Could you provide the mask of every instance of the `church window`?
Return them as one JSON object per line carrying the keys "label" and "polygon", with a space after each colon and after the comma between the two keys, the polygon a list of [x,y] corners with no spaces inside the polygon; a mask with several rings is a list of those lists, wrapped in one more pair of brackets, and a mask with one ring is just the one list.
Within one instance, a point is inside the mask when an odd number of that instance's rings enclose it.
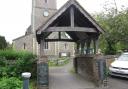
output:
{"label": "church window", "polygon": [[68,46],[66,42],[65,44],[65,49],[67,49],[67,45]]}
{"label": "church window", "polygon": [[23,46],[25,50],[26,48],[26,44],[24,42]]}
{"label": "church window", "polygon": [[44,47],[45,45],[45,49],[48,49],[49,48],[48,43],[49,42],[45,42]]}

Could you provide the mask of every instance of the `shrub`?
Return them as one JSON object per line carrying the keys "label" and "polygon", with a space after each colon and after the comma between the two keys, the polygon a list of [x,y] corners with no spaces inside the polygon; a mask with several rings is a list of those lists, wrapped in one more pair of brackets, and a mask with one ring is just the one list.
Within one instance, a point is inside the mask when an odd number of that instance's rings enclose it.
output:
{"label": "shrub", "polygon": [[30,72],[32,73],[32,77],[36,77],[36,56],[29,52],[23,51],[18,51],[18,52],[14,50],[1,50],[0,53],[0,68],[1,66],[0,71],[0,77],[6,76],[9,77],[16,77],[21,76],[21,73],[24,72]]}
{"label": "shrub", "polygon": [[[4,77],[0,79],[0,89],[23,89],[23,80],[21,80],[15,77],[7,78],[8,77]],[[36,84],[32,82],[34,81],[30,82],[29,89],[35,89],[33,85]]]}
{"label": "shrub", "polygon": [[5,57],[0,57],[0,67],[5,66],[6,65],[6,61]]}
{"label": "shrub", "polygon": [[2,77],[4,78],[0,79],[0,89],[22,89],[22,81],[21,81],[17,78],[13,77],[9,78]]}
{"label": "shrub", "polygon": [[19,58],[23,58],[21,59],[25,58],[32,59],[30,58],[35,58],[36,56],[29,52],[25,51],[21,51],[9,50],[0,50],[0,58],[3,58],[4,57],[8,60],[18,60]]}

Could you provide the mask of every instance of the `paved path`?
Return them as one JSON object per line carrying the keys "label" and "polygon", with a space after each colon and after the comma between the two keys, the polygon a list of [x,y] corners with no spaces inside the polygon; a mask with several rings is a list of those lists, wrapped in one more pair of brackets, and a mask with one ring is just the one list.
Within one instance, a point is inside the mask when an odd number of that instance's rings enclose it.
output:
{"label": "paved path", "polygon": [[50,68],[49,75],[50,73],[49,77],[50,81],[49,85],[49,89],[79,89],[94,88],[95,87],[94,84],[84,79],[78,75],[74,74],[73,74],[69,72],[71,69],[72,67],[70,62],[68,65],[61,67],[54,67]]}
{"label": "paved path", "polygon": [[[50,78],[50,83],[49,87],[51,87],[48,89],[104,89],[104,88],[95,88],[95,86],[90,82],[84,79],[78,75],[74,74],[73,74],[69,72],[72,67],[70,62],[68,65],[61,67],[56,67],[50,68],[50,76],[49,80]],[[106,88],[105,89],[128,89],[128,79],[116,77],[110,77],[108,78],[109,80],[109,86],[110,87]]]}

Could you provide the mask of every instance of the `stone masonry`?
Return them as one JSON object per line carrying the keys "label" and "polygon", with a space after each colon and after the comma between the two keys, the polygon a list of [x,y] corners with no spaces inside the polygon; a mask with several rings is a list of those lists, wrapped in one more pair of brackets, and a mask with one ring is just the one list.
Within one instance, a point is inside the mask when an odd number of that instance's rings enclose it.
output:
{"label": "stone masonry", "polygon": [[82,76],[86,79],[91,81],[95,83],[93,84],[96,84],[96,86],[101,86],[102,85],[101,81],[102,82],[100,78],[99,70],[98,65],[97,63],[99,59],[103,59],[103,57],[102,57],[99,55],[100,56],[96,55],[84,55],[82,56],[78,56],[73,60],[76,61],[75,66],[74,64],[76,72]]}
{"label": "stone masonry", "polygon": [[[13,45],[14,49],[19,50],[24,50],[34,53],[32,54],[36,54],[39,55],[40,51],[39,49],[40,45],[37,43],[35,33],[38,28],[42,25],[46,23],[49,18],[53,16],[57,10],[56,7],[56,0],[33,0],[32,11],[32,13],[31,26],[26,30],[25,35],[24,35],[13,40]],[[71,56],[74,56],[74,43],[60,42],[49,42],[48,45],[48,49],[44,49],[45,53],[45,55],[50,56],[59,56],[59,53],[62,52],[69,52]],[[44,12],[46,11],[50,14],[48,16],[44,16]],[[65,49],[65,45],[66,43],[66,47]],[[53,35],[55,35],[54,33]]]}

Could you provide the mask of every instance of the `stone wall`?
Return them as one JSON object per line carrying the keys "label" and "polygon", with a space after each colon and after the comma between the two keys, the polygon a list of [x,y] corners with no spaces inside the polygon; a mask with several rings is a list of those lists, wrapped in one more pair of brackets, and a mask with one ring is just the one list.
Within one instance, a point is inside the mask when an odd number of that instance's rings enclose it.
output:
{"label": "stone wall", "polygon": [[[56,9],[56,0],[47,0],[47,3],[45,3],[45,0],[33,0],[33,4],[32,15],[32,20],[31,24],[32,22],[32,27],[33,31],[35,31],[41,26],[46,23],[46,21],[50,18],[55,14],[57,10]],[[44,16],[44,14],[42,14],[46,11],[50,12],[49,13],[49,15],[48,16]]]}
{"label": "stone wall", "polygon": [[106,60],[106,63],[107,69],[115,59],[116,57],[117,59],[118,55],[108,55],[104,56]]}
{"label": "stone wall", "polygon": [[[34,19],[32,19],[33,29],[35,31],[41,26],[45,24],[48,19],[53,16],[53,14],[57,11],[55,10],[50,9],[50,11],[48,8],[49,16],[45,17],[44,17],[43,13],[45,13],[43,12],[47,10],[44,9],[34,8],[33,10],[33,14],[32,15]],[[35,15],[35,13],[36,13],[36,14]]]}
{"label": "stone wall", "polygon": [[33,34],[28,35],[24,36],[23,36],[13,40],[13,45],[14,49],[19,50],[26,50],[32,52],[33,52]]}
{"label": "stone wall", "polygon": [[101,81],[99,74],[99,68],[97,63],[99,59],[103,59],[103,57],[98,55],[85,55],[83,56],[77,56],[75,59],[75,64],[74,62],[75,66],[75,69],[77,72],[79,74],[84,77],[84,78],[93,82],[98,86],[99,86],[99,84]]}
{"label": "stone wall", "polygon": [[[35,37],[34,38],[34,34],[28,34],[30,35],[26,35],[13,40],[13,48],[19,51],[20,50],[24,50],[34,53],[32,54],[36,54],[39,55],[40,53],[40,45],[38,45],[38,44]],[[45,53],[45,55],[50,56],[57,56],[58,57],[60,52],[70,52],[71,56],[74,56],[74,43],[68,42],[49,42],[48,45],[48,49],[44,49]],[[67,47],[65,50],[65,43],[67,43]]]}
{"label": "stone wall", "polygon": [[45,2],[46,0],[33,0],[34,4],[33,2],[33,7],[38,7],[43,8],[50,7],[48,8],[56,9],[56,0],[47,0],[47,3]]}
{"label": "stone wall", "polygon": [[[74,43],[69,42],[49,42],[48,46],[49,44],[49,48],[47,49],[45,49],[45,54],[48,56],[59,56],[59,53],[62,52],[70,52],[70,55],[73,56],[74,56]],[[67,48],[65,48],[65,43],[67,44]]]}
{"label": "stone wall", "polygon": [[45,53],[45,54],[49,56],[50,55],[57,55],[57,53],[55,51],[55,42],[49,42],[48,45],[48,49],[44,49]]}
{"label": "stone wall", "polygon": [[[74,56],[74,43],[70,42],[60,42],[58,43],[59,49],[57,50],[59,55],[60,52],[70,52],[70,55],[73,56]],[[66,48],[65,46],[66,44]]]}

